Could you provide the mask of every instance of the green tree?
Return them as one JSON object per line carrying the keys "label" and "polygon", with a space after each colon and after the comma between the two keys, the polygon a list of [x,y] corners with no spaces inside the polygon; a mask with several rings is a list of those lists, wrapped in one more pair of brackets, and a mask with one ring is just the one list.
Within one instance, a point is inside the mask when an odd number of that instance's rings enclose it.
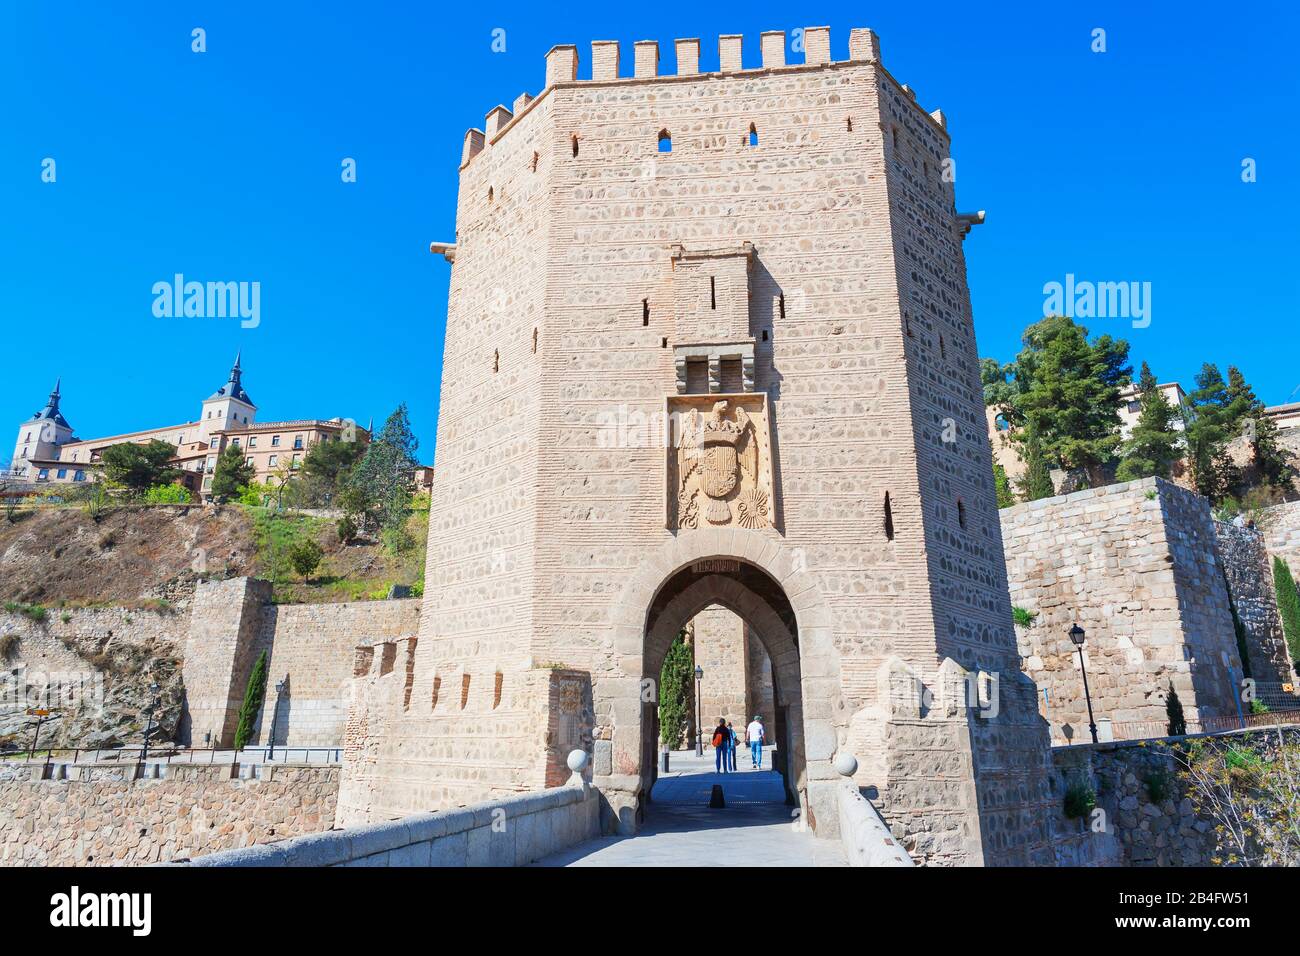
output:
{"label": "green tree", "polygon": [[391,414],[380,432],[368,446],[364,456],[356,465],[348,485],[349,494],[343,495],[342,506],[351,513],[358,514],[364,519],[373,519],[384,529],[401,528],[410,513],[413,493],[412,474],[418,463],[415,454],[419,446],[410,425],[406,406],[404,402]]}
{"label": "green tree", "polygon": [[318,441],[310,446],[301,466],[299,477],[301,495],[300,500],[311,505],[319,505],[329,501],[332,505],[342,489],[346,487],[356,466],[364,455],[366,446],[358,441]]}
{"label": "green tree", "polygon": [[685,643],[683,635],[679,633],[667,654],[661,670],[659,690],[659,719],[661,740],[672,749],[681,749],[690,713],[694,661],[691,647]]}
{"label": "green tree", "polygon": [[301,578],[305,580],[319,567],[324,555],[323,549],[316,541],[310,538],[302,538],[293,543],[289,551],[288,558],[291,565]]}
{"label": "green tree", "polygon": [[243,702],[239,711],[234,743],[235,750],[241,750],[252,736],[254,725],[265,694],[267,681],[267,652],[263,650],[256,661],[248,681]]}
{"label": "green tree", "polygon": [[151,487],[171,483],[180,477],[180,472],[170,464],[176,453],[175,447],[165,442],[154,440],[144,444],[127,442],[110,446],[101,455],[105,475],[108,480],[127,489],[132,496],[144,495]]}
{"label": "green tree", "polygon": [[1065,316],[1050,316],[1030,326],[1022,337],[1024,347],[1015,360],[1015,389],[1011,399],[1017,414],[1024,426],[1015,437],[1024,444],[1034,438],[1049,466],[1086,470],[1093,479],[1100,465],[1112,459],[1120,443],[1119,393],[1131,380],[1132,370],[1128,363],[1129,343],[1104,334],[1089,342],[1087,329]]}
{"label": "green tree", "polygon": [[1182,704],[1170,680],[1168,687],[1166,703],[1167,725],[1167,736],[1184,736],[1188,732]]}
{"label": "green tree", "polygon": [[1016,392],[1015,363],[1003,364],[992,358],[982,358],[980,362],[981,383],[986,407],[995,407],[1002,411],[1014,409]]}
{"label": "green tree", "polygon": [[1141,411],[1129,439],[1123,446],[1122,457],[1116,475],[1121,482],[1153,476],[1169,479],[1174,465],[1182,456],[1180,437],[1174,426],[1178,413],[1167,401],[1147,363],[1143,361],[1139,381]]}
{"label": "green tree", "polygon": [[253,482],[256,472],[253,466],[248,464],[241,449],[232,445],[222,451],[216,464],[211,488],[212,497],[220,503],[239,497],[243,490]]}
{"label": "green tree", "polygon": [[1228,401],[1226,415],[1230,438],[1240,434],[1249,440],[1254,477],[1257,482],[1283,489],[1290,489],[1295,473],[1286,453],[1281,447],[1276,423],[1265,414],[1265,405],[1258,398],[1237,367],[1229,365],[1226,395]]}
{"label": "green tree", "polygon": [[1300,666],[1300,591],[1285,559],[1279,556],[1273,556],[1273,575],[1279,613],[1282,621],[1284,635],[1292,660]]}
{"label": "green tree", "polygon": [[1216,364],[1204,363],[1195,380],[1197,388],[1188,396],[1191,408],[1186,418],[1185,437],[1194,486],[1197,492],[1217,504],[1236,490],[1240,483],[1240,474],[1225,451],[1233,435],[1235,414],[1227,386]]}
{"label": "green tree", "polygon": [[1016,499],[1011,487],[1011,484],[1004,467],[999,463],[994,462],[993,466],[996,500],[998,509],[1010,507],[1016,504]]}
{"label": "green tree", "polygon": [[1022,500],[1031,501],[1054,496],[1055,492],[1050,473],[1050,466],[1034,428],[1030,427],[1026,432],[1023,443],[1026,471],[1019,481],[1019,489]]}

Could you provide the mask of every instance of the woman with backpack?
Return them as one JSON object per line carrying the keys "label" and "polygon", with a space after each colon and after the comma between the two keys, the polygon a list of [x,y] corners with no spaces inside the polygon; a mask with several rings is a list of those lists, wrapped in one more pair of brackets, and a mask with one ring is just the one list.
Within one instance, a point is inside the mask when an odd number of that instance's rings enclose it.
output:
{"label": "woman with backpack", "polygon": [[715,772],[724,773],[729,771],[730,763],[727,751],[728,743],[730,736],[726,723],[725,718],[720,718],[717,726],[714,731],[711,742],[715,750]]}

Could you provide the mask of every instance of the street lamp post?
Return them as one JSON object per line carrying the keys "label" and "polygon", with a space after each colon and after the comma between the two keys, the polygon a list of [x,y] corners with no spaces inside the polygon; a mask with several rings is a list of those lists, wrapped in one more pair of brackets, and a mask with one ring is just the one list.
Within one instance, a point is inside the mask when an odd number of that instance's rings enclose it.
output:
{"label": "street lamp post", "polygon": [[149,737],[151,733],[155,711],[159,704],[159,701],[157,696],[160,689],[158,683],[150,683],[149,688],[151,695],[151,699],[146,711],[147,723],[145,732],[141,758],[141,764],[144,764],[147,759],[149,741]]}
{"label": "street lamp post", "polygon": [[279,703],[288,679],[287,673],[284,679],[276,683],[276,697],[274,702],[272,711],[269,735],[269,743],[267,759],[269,762],[273,760],[275,741],[276,719],[278,715],[278,709]]}
{"label": "street lamp post", "polygon": [[1094,721],[1083,653],[1083,647],[1086,635],[1084,630],[1076,623],[1070,628],[1069,636],[1078,651],[1082,677],[1089,718],[1089,728],[1093,744],[1098,743],[1097,727]]}
{"label": "street lamp post", "polygon": [[703,674],[703,670],[701,666],[697,665],[695,669],[696,692],[695,696],[696,712],[697,746],[696,751],[698,756],[703,756],[701,712],[701,702],[700,691]]}

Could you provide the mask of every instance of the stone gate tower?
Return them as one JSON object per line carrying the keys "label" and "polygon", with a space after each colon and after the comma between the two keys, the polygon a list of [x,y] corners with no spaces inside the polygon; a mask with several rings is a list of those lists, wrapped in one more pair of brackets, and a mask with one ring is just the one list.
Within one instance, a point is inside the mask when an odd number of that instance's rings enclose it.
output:
{"label": "stone gate tower", "polygon": [[656,771],[654,684],[669,642],[700,609],[720,604],[741,616],[771,656],[780,770],[820,836],[837,832],[834,757],[854,753],[858,778],[913,856],[937,863],[1035,863],[1046,859],[1046,738],[1031,685],[1019,675],[961,241],[976,217],[955,212],[946,121],[885,71],[874,32],[852,30],[847,61],[833,62],[828,27],[805,29],[803,63],[787,63],[784,32],[761,35],[761,66],[744,68],[741,36],[720,37],[718,72],[699,72],[699,40],[676,40],[676,73],[661,75],[656,42],[637,42],[630,76],[613,41],[592,44],[590,78],[579,79],[579,50],[559,45],[547,54],[545,89],[494,109],[464,138],[455,242],[433,246],[453,262],[424,603],[419,640],[359,649],[339,821],[385,818],[562,782],[566,751],[586,747],[613,826],[633,830]]}

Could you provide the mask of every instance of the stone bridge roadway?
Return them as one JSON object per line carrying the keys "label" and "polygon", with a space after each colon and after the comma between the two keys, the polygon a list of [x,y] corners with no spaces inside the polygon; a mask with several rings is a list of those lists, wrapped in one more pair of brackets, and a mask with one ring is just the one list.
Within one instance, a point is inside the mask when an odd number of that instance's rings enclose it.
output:
{"label": "stone bridge roadway", "polygon": [[[603,837],[546,857],[534,866],[846,866],[846,861],[840,840],[819,840],[801,827],[794,808],[786,806],[780,776],[772,770],[751,770],[748,751],[737,753],[737,773],[715,774],[713,752],[700,759],[691,751],[671,754],[671,772],[657,781],[640,833],[633,837]],[[726,809],[708,808],[713,783],[724,786]],[[771,751],[765,752],[765,763],[770,767]]]}

